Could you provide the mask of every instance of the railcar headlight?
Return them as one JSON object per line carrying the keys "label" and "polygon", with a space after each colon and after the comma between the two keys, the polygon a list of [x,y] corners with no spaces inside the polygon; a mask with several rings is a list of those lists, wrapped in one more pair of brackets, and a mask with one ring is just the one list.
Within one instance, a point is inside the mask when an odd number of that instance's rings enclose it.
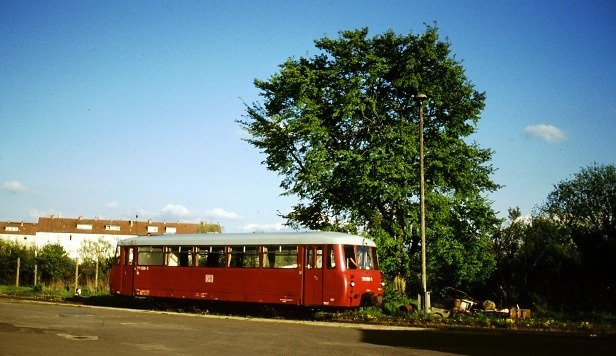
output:
{"label": "railcar headlight", "polygon": [[381,283],[382,288],[383,287],[385,286],[385,282],[383,280]]}
{"label": "railcar headlight", "polygon": [[353,281],[351,281],[350,284],[351,287],[354,287],[355,286],[355,282]]}

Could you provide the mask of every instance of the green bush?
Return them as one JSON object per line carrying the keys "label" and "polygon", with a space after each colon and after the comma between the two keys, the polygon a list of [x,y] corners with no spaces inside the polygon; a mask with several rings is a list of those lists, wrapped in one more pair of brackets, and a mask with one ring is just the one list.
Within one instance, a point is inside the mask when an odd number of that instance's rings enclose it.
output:
{"label": "green bush", "polygon": [[0,284],[9,285],[14,285],[16,281],[17,271],[17,262],[19,257],[19,285],[30,285],[34,284],[34,264],[35,266],[34,250],[18,243],[9,241],[0,240]]}
{"label": "green bush", "polygon": [[41,282],[49,284],[56,282],[60,282],[66,284],[71,284],[71,281],[74,281],[75,261],[69,258],[63,247],[59,244],[50,244],[44,246],[39,252],[37,262],[39,266]]}
{"label": "green bush", "polygon": [[417,307],[416,300],[411,299],[407,297],[403,292],[397,291],[388,283],[385,288],[385,291],[383,299],[382,310],[384,314],[389,315],[396,315],[402,312],[406,312],[403,306],[411,306],[412,309],[411,312],[416,311]]}

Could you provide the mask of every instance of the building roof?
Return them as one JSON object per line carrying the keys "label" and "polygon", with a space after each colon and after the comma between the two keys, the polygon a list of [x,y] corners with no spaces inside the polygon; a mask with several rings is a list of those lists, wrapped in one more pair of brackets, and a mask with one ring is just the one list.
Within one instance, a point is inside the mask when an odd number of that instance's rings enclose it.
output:
{"label": "building roof", "polygon": [[8,221],[0,221],[0,234],[5,235],[30,235],[35,236],[37,229],[37,224],[35,223],[20,222]]}
{"label": "building roof", "polygon": [[173,222],[145,220],[127,220],[88,218],[79,217],[77,218],[65,218],[52,216],[50,217],[40,217],[37,223],[16,222],[8,221],[0,221],[0,234],[9,235],[35,235],[38,233],[60,233],[112,235],[145,235],[174,234],[192,234],[200,232],[220,232],[220,226],[216,224]]}

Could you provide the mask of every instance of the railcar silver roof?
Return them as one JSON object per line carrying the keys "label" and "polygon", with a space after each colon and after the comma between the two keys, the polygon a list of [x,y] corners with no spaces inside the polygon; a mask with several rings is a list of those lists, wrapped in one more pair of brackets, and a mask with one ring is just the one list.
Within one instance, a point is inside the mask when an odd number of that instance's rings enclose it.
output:
{"label": "railcar silver roof", "polygon": [[376,246],[374,242],[367,238],[355,235],[335,232],[326,232],[313,231],[309,232],[287,232],[265,233],[224,233],[161,235],[132,237],[119,241],[118,246],[176,246],[180,245],[189,246],[212,245],[240,246],[251,245],[285,245],[338,244]]}

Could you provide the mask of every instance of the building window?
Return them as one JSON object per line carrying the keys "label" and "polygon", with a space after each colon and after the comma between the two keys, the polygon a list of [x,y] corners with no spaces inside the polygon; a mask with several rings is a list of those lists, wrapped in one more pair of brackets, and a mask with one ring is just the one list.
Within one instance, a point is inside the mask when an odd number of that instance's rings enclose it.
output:
{"label": "building window", "polygon": [[157,233],[158,231],[158,226],[148,226],[147,228],[147,232],[150,233]]}
{"label": "building window", "polygon": [[170,234],[175,234],[177,229],[176,227],[165,227],[165,233]]}
{"label": "building window", "polygon": [[5,231],[18,232],[19,230],[20,229],[16,226],[6,226],[5,229]]}
{"label": "building window", "polygon": [[77,224],[77,229],[80,230],[92,230],[92,225],[90,224]]}
{"label": "building window", "polygon": [[116,225],[106,225],[105,228],[105,230],[110,231],[120,231],[120,226]]}

